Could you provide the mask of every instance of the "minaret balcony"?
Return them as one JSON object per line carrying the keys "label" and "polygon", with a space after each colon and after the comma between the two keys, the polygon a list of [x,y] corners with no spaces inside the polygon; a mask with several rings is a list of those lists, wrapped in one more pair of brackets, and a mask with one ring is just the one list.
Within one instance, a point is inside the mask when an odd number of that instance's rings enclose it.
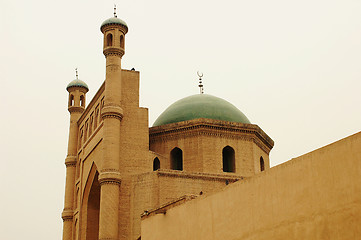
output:
{"label": "minaret balcony", "polygon": [[103,51],[103,53],[106,57],[112,55],[116,55],[121,57],[123,56],[125,52],[123,48],[115,47],[106,47]]}

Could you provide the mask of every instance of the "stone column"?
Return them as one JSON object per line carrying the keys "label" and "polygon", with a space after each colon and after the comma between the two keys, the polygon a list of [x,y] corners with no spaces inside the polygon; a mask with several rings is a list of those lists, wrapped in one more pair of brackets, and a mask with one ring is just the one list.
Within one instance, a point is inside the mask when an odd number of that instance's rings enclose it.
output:
{"label": "stone column", "polygon": [[63,240],[72,240],[72,236],[73,214],[74,189],[75,180],[76,164],[76,157],[74,156],[68,156],[65,161],[66,167],[66,177],[65,194],[64,209],[62,213],[63,225]]}

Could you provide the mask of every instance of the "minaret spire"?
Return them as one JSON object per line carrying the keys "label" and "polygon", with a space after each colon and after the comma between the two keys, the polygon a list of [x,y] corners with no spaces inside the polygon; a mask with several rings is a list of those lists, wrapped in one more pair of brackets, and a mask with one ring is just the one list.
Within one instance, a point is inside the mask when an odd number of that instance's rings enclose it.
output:
{"label": "minaret spire", "polygon": [[76,74],[76,79],[78,79],[78,68],[75,68]]}
{"label": "minaret spire", "polygon": [[202,81],[203,73],[201,73],[198,71],[197,70],[197,74],[199,78],[199,85],[198,85],[200,89],[200,94],[203,94],[204,92],[203,84]]}

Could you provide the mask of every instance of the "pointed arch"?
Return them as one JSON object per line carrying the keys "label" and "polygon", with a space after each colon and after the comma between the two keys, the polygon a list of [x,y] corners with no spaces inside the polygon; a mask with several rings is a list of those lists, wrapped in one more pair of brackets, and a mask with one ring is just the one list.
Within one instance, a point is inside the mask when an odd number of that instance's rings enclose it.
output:
{"label": "pointed arch", "polygon": [[88,124],[88,120],[87,119],[85,123],[84,136],[84,142],[86,142],[88,137],[88,126],[89,128]]}
{"label": "pointed arch", "polygon": [[183,153],[181,149],[177,147],[176,147],[171,151],[170,156],[170,161],[171,159],[170,165],[171,169],[175,170],[179,170],[182,171],[183,169]]}
{"label": "pointed arch", "polygon": [[81,228],[86,230],[82,234],[82,239],[93,240],[97,240],[99,235],[99,221],[100,199],[100,185],[98,179],[99,174],[96,167],[95,163],[93,163],[86,182],[84,190],[83,197],[81,204],[81,207],[83,215],[81,223],[82,227]]}
{"label": "pointed arch", "polygon": [[93,131],[94,123],[94,118],[93,113],[91,113],[90,118],[89,122],[90,120],[89,127],[89,137],[90,137]]}
{"label": "pointed arch", "polygon": [[159,169],[160,169],[160,162],[157,156],[153,161],[153,171],[155,171]]}
{"label": "pointed arch", "polygon": [[97,127],[98,123],[99,110],[99,107],[97,106],[95,110],[95,114],[94,127],[94,131]]}
{"label": "pointed arch", "polygon": [[235,152],[233,148],[229,146],[227,146],[223,148],[222,153],[223,171],[224,172],[235,172]]}
{"label": "pointed arch", "polygon": [[80,129],[79,144],[78,142],[79,150],[82,146],[83,140],[83,125]]}

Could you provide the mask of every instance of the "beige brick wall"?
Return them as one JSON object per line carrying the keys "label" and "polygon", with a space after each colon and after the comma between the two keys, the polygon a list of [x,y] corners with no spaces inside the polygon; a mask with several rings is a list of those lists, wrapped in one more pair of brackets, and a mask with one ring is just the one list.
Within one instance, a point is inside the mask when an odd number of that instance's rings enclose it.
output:
{"label": "beige brick wall", "polygon": [[189,240],[195,239],[234,240],[292,239],[327,240],[350,240],[359,239],[361,232],[361,132],[354,135],[270,169],[245,180],[229,185],[225,190],[210,196],[203,196],[168,210],[166,215],[159,214],[142,218],[142,240],[158,239]]}

